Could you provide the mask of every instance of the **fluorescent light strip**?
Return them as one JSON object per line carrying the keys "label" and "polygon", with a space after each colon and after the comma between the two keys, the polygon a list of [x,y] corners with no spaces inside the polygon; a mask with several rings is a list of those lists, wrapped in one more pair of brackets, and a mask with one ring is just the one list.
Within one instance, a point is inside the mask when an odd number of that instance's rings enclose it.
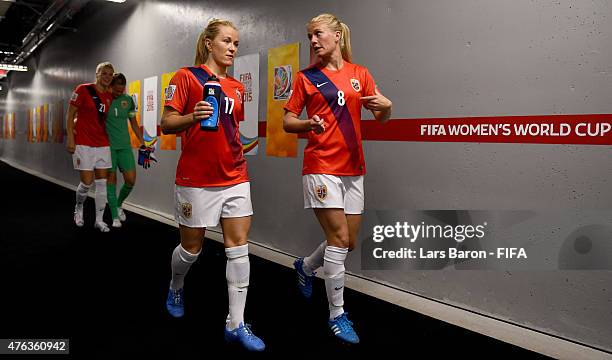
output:
{"label": "fluorescent light strip", "polygon": [[28,69],[27,66],[17,65],[0,63],[0,70],[17,71],[21,71],[25,72],[29,70]]}

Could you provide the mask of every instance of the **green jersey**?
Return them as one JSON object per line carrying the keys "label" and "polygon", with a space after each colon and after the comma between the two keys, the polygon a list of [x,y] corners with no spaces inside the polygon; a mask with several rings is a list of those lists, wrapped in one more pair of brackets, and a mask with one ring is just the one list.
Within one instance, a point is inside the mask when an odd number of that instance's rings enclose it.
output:
{"label": "green jersey", "polygon": [[106,131],[108,135],[110,143],[110,147],[113,149],[122,149],[131,147],[131,143],[128,128],[128,119],[135,116],[135,105],[130,95],[123,94],[113,100],[107,115],[106,124]]}

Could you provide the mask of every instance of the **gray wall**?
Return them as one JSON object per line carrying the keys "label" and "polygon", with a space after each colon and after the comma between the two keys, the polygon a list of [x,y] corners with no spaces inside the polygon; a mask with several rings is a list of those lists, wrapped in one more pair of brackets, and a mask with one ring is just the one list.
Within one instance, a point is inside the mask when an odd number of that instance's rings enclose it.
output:
{"label": "gray wall", "polygon": [[[10,75],[10,91],[0,106],[0,112],[16,111],[17,140],[0,142],[0,156],[77,185],[78,177],[62,144],[27,144],[25,108],[68,97],[76,84],[92,80],[96,63],[108,59],[131,80],[157,75],[192,63],[196,38],[210,17],[230,18],[239,26],[241,38],[240,54],[260,53],[260,120],[266,116],[267,49],[292,42],[301,42],[301,64],[308,64],[308,51],[304,23],[320,12],[333,12],[351,26],[355,60],[369,68],[382,91],[394,101],[394,118],[554,114],[612,113],[612,5],[606,1],[494,0],[370,1],[239,1],[220,6],[214,1],[189,2],[91,3],[80,15],[79,33],[58,33],[27,62],[31,72]],[[483,210],[609,209],[612,195],[609,147],[548,145],[392,142],[364,142],[369,173],[365,181],[367,211],[361,238],[367,238],[378,210],[401,209],[425,210],[430,209]],[[612,351],[612,273],[608,271],[477,271],[448,269],[435,271],[366,271],[361,269],[359,248],[349,259],[347,270],[439,300]],[[301,160],[265,157],[265,139],[261,139],[260,154],[248,159],[255,213],[251,239],[295,255],[308,252],[324,238],[312,214],[302,209]],[[139,169],[138,184],[129,201],[157,211],[172,214],[172,188],[178,151],[158,151],[160,163],[145,172]],[[580,224],[568,223],[551,242],[551,248],[560,248],[564,239]]]}

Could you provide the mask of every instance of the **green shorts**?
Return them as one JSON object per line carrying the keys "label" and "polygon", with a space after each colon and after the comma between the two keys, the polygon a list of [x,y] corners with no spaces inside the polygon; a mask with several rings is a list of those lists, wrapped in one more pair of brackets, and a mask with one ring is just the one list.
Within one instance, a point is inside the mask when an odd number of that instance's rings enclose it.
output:
{"label": "green shorts", "polygon": [[111,148],[111,154],[112,166],[108,171],[116,172],[117,166],[121,172],[130,171],[135,169],[135,162],[133,153],[131,148],[119,149],[115,149]]}

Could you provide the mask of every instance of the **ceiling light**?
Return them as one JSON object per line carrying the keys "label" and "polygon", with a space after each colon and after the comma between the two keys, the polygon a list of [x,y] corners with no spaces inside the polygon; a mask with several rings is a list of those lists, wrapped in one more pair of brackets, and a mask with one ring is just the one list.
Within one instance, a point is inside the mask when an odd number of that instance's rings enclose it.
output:
{"label": "ceiling light", "polygon": [[33,46],[32,47],[28,52],[28,56],[30,54],[39,46],[40,42],[38,43]]}
{"label": "ceiling light", "polygon": [[29,70],[28,69],[27,66],[17,65],[0,63],[0,70],[16,71],[20,71],[24,72]]}

